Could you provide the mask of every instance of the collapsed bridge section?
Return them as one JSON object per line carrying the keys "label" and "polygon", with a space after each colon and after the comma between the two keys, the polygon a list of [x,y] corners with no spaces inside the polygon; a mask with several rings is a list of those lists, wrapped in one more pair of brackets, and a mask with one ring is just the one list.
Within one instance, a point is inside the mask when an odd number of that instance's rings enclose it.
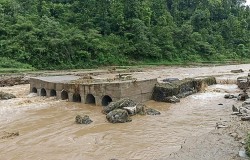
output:
{"label": "collapsed bridge section", "polygon": [[154,88],[152,96],[152,99],[156,101],[163,102],[171,102],[169,103],[175,102],[175,98],[174,100],[173,97],[182,98],[200,91],[203,91],[207,86],[211,85],[216,84],[216,78],[214,77],[201,77],[199,78],[187,78],[182,80],[174,79],[166,83],[158,83]]}

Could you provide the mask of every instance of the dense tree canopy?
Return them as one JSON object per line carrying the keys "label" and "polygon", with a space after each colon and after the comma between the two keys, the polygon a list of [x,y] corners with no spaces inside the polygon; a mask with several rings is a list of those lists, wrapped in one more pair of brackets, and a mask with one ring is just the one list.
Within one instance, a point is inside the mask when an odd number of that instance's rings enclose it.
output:
{"label": "dense tree canopy", "polygon": [[210,60],[237,59],[250,58],[250,10],[249,6],[244,6],[244,0],[0,0],[0,56],[10,58],[23,63],[28,63],[39,69],[68,68],[74,68],[89,67],[95,65],[111,65],[132,64],[138,61],[189,61]]}

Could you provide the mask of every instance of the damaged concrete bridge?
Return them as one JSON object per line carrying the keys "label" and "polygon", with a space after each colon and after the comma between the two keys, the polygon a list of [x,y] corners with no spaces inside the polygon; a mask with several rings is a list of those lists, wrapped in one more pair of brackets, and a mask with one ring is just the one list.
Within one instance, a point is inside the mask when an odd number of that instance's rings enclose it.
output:
{"label": "damaged concrete bridge", "polygon": [[40,96],[53,97],[64,100],[68,99],[68,101],[73,102],[77,102],[89,104],[93,104],[105,106],[109,104],[112,101],[116,101],[123,98],[129,98],[137,102],[144,102],[150,100],[152,96],[152,92],[154,87],[157,82],[157,78],[151,79],[135,79],[130,76],[130,74],[119,74],[113,79],[96,79],[70,75],[62,76],[37,77],[30,78],[30,92],[36,93]]}
{"label": "damaged concrete bridge", "polygon": [[156,101],[167,102],[172,101],[171,97],[175,96],[179,98],[183,98],[184,97],[202,90],[204,86],[211,85],[216,83],[215,77],[188,78],[181,80],[176,79],[176,80],[169,82],[170,81],[164,82],[164,81],[158,83],[157,78],[144,78],[138,79],[132,78],[131,74],[117,74],[114,78],[110,79],[106,78],[100,79],[102,78],[83,77],[70,75],[62,76],[36,77],[30,79],[30,92],[36,93],[40,96],[53,97],[57,97],[58,99],[67,100],[71,102],[76,102],[88,104],[93,104],[101,106],[105,106],[113,101],[117,101],[123,98],[129,98],[137,102],[144,102],[152,99]]}

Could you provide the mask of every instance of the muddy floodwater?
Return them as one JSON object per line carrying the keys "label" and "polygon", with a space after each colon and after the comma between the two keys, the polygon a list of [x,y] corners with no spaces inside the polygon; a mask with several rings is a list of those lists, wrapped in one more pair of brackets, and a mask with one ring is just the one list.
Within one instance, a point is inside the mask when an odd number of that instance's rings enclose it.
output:
{"label": "muddy floodwater", "polygon": [[[115,159],[166,159],[176,152],[181,149],[183,144],[187,139],[205,134],[215,129],[217,121],[230,121],[229,116],[231,112],[231,106],[237,102],[233,99],[225,101],[224,97],[225,93],[239,94],[239,90],[235,84],[218,84],[206,88],[205,92],[194,94],[182,99],[180,103],[174,104],[162,103],[151,101],[145,103],[150,107],[159,110],[162,114],[158,116],[136,116],[132,117],[133,121],[129,123],[119,124],[109,124],[101,112],[103,107],[78,103],[73,103],[52,98],[39,97],[29,93],[29,85],[19,85],[11,87],[1,87],[0,91],[12,93],[18,97],[15,99],[0,101],[0,160],[20,160],[34,159],[55,160],[59,159],[86,160],[98,159],[102,160]],[[79,125],[74,122],[76,114],[88,114],[93,121],[91,125]],[[2,137],[6,132],[10,133],[15,132],[19,132],[19,136],[7,137]]]}
{"label": "muddy floodwater", "polygon": [[[0,132],[19,132],[20,136],[4,139],[0,139],[0,159],[110,159],[114,158],[119,159],[163,159],[169,157],[171,153],[178,151],[183,143],[187,138],[204,134],[214,129],[217,122],[226,115],[230,113],[231,105],[235,100],[224,100],[224,96],[225,92],[236,93],[238,92],[236,85],[217,85],[209,87],[206,92],[195,94],[181,100],[181,103],[175,104],[159,103],[152,101],[145,103],[151,107],[157,109],[163,113],[159,116],[139,116],[133,117],[133,122],[122,124],[111,124],[106,121],[105,117],[101,112],[102,107],[88,105],[77,103],[72,103],[49,98],[43,98],[28,94],[29,86],[26,85],[10,87],[11,90],[25,93],[19,98],[0,102],[1,107],[0,112]],[[89,115],[94,122],[89,125],[78,125],[74,123],[74,117],[80,113]]]}

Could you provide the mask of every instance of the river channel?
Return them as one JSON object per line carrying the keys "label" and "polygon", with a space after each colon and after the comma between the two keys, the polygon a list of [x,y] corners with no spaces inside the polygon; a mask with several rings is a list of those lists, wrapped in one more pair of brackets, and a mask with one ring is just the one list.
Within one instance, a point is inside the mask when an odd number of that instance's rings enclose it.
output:
{"label": "river channel", "polygon": [[[239,94],[239,90],[235,84],[218,84],[206,88],[204,92],[194,94],[185,98],[181,99],[181,102],[176,104],[162,103],[151,101],[144,103],[150,107],[159,110],[162,114],[158,116],[136,116],[132,117],[133,121],[129,123],[119,124],[111,124],[107,122],[105,115],[101,113],[103,107],[97,106],[70,102],[59,100],[52,98],[39,97],[34,94],[29,94],[29,85],[18,85],[10,87],[1,87],[0,91],[11,93],[18,97],[14,99],[0,101],[0,160],[29,160],[33,159],[50,160],[64,159],[81,160],[93,160],[98,159],[103,160],[116,159],[120,160],[127,159],[137,160],[138,159],[167,159],[176,152],[181,149],[186,140],[206,134],[215,129],[216,123],[220,121],[230,121],[230,116],[232,105],[236,103],[235,99],[227,100],[223,98],[226,93]],[[136,72],[134,76],[156,77],[160,80],[165,77],[175,77],[179,78],[209,75],[216,75],[219,82],[233,83],[238,74],[229,73],[231,69],[237,69],[241,68],[248,72],[250,65],[233,65],[231,66],[181,68],[177,67],[148,69],[148,72]],[[94,122],[89,125],[78,125],[74,122],[76,114],[87,114]],[[3,137],[7,133],[12,133],[19,132],[19,136],[9,137]],[[232,81],[228,81],[230,77]]]}
{"label": "river channel", "polygon": [[[79,103],[74,103],[48,98],[38,97],[29,93],[29,85],[17,85],[19,86],[1,88],[2,90],[16,94],[19,98],[5,101],[0,101],[0,132],[19,132],[20,136],[4,139],[0,139],[0,159],[6,160],[11,159],[93,159],[164,159],[180,149],[182,144],[190,137],[199,136],[208,132],[214,129],[217,122],[230,113],[231,107],[235,100],[224,100],[224,93],[238,93],[237,85],[215,85],[207,88],[205,92],[195,94],[181,100],[181,102],[176,104],[160,103],[148,100],[147,105],[160,111],[161,116],[134,116],[132,122],[123,124],[111,124],[106,121],[105,116],[101,112],[102,108],[99,106],[88,105]],[[89,115],[94,122],[89,125],[78,125],[74,123],[74,118],[79,113]]]}

